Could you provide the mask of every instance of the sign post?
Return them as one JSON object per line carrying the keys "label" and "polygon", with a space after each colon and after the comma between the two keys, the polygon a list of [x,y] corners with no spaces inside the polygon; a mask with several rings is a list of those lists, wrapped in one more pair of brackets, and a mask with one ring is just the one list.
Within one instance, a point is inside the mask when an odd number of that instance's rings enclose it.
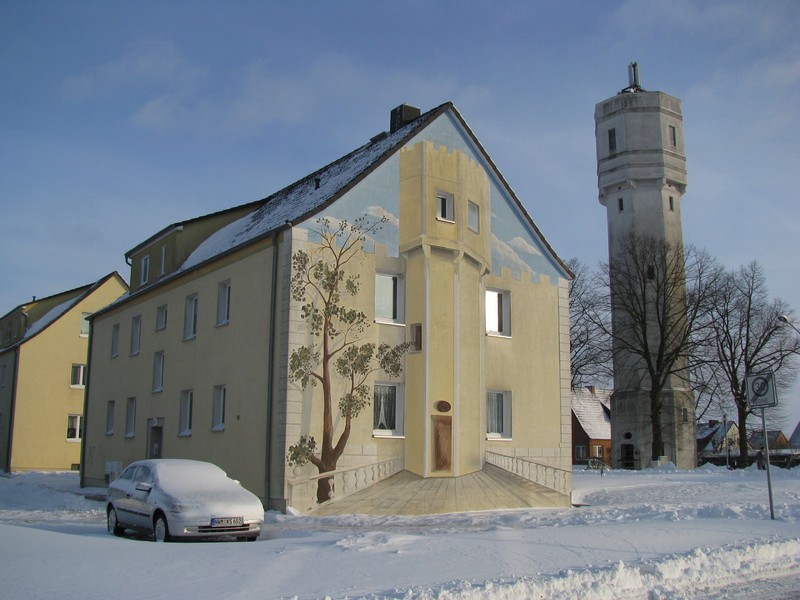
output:
{"label": "sign post", "polygon": [[746,375],[746,384],[748,404],[751,409],[761,409],[762,428],[764,444],[764,458],[766,466],[771,519],[774,520],[774,511],[770,468],[768,435],[766,427],[765,414],[765,408],[776,406],[778,402],[773,373],[769,372],[751,375]]}

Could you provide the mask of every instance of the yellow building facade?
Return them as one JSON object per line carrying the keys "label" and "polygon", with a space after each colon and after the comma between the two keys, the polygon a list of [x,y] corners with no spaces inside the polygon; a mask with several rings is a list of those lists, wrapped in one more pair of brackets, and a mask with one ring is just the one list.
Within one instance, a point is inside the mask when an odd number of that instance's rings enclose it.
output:
{"label": "yellow building facade", "polygon": [[84,421],[83,409],[86,378],[89,329],[88,316],[113,302],[128,290],[126,283],[118,274],[113,273],[93,284],[20,305],[0,319],[0,469],[5,471],[48,470],[64,470],[77,469],[79,465]]}
{"label": "yellow building facade", "polygon": [[[132,295],[94,316],[82,483],[95,486],[108,481],[131,461],[150,456],[193,458],[215,462],[274,508],[312,509],[318,473],[316,467],[290,465],[289,448],[305,436],[322,439],[322,391],[319,386],[303,388],[290,377],[288,364],[292,351],[315,344],[298,302],[289,294],[295,253],[318,249],[321,217],[332,223],[384,220],[346,270],[360,278],[360,291],[346,306],[363,311],[370,321],[359,342],[409,346],[399,378],[379,372],[370,377],[372,404],[354,419],[347,445],[335,468],[334,499],[405,469],[421,477],[456,477],[479,471],[487,461],[559,491],[568,503],[571,484],[568,270],[551,249],[456,109],[448,103],[424,114],[401,106],[403,118],[392,118],[393,130],[264,200],[210,216],[174,224],[131,251]],[[154,267],[152,257],[170,253],[181,258],[152,278],[139,273]],[[345,420],[341,414],[333,422],[335,439],[342,434]],[[334,381],[334,398],[344,392],[344,382]]]}

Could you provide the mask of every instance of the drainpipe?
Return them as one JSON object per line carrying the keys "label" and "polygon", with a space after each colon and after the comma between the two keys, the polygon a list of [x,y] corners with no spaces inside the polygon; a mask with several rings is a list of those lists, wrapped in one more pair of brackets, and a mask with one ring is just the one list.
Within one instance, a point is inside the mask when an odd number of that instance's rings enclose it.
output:
{"label": "drainpipe", "polygon": [[89,319],[89,328],[86,373],[86,381],[84,395],[83,415],[82,419],[83,435],[81,441],[79,484],[81,488],[85,487],[86,449],[86,440],[88,432],[88,420],[89,394],[91,379],[92,347],[94,339],[93,331],[94,319]]}
{"label": "drainpipe", "polygon": [[268,374],[267,391],[267,399],[265,425],[266,432],[265,439],[265,478],[264,495],[268,510],[270,505],[271,473],[271,453],[272,433],[271,428],[274,399],[274,346],[276,336],[275,332],[278,274],[278,229],[272,233],[272,246],[273,250],[272,263],[271,301],[269,319],[267,376]]}
{"label": "drainpipe", "polygon": [[13,378],[11,384],[11,398],[9,416],[9,428],[6,452],[6,465],[0,465],[9,476],[11,474],[12,456],[12,446],[14,431],[15,410],[16,402],[17,385],[20,357],[20,350],[21,342],[18,343],[14,351],[15,353]]}

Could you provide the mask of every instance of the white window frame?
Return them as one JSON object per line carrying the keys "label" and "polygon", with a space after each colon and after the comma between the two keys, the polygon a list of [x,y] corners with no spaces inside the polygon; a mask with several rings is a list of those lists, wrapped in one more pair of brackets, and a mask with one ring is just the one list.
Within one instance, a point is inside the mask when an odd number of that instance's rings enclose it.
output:
{"label": "white window frame", "polygon": [[[486,438],[492,440],[508,440],[512,439],[512,395],[510,391],[506,390],[487,390],[486,402],[487,410],[487,431]],[[502,424],[498,427],[492,427],[491,411],[493,398],[500,398],[502,403]],[[498,431],[491,431],[491,429],[501,429]]]}
{"label": "white window frame", "polygon": [[131,438],[135,437],[136,429],[136,406],[137,402],[135,397],[128,397],[126,403],[126,410],[125,433],[126,438]]}
{"label": "white window frame", "polygon": [[167,246],[163,244],[160,251],[160,276],[163,277],[166,273],[166,266]]}
{"label": "white window frame", "polygon": [[[375,322],[401,324],[405,322],[405,277],[397,274],[376,273],[375,280]],[[381,303],[379,301],[379,295],[381,291],[387,289],[391,284],[392,292],[392,315],[378,315],[378,308]]]}
{"label": "white window frame", "polygon": [[468,200],[468,228],[472,231],[476,233],[480,233],[480,207],[478,204]]}
{"label": "white window frame", "polygon": [[114,431],[115,419],[115,400],[108,400],[107,403],[106,426],[105,435],[113,435]]}
{"label": "white window frame", "polygon": [[111,339],[111,358],[116,358],[119,354],[120,323],[116,323],[112,326]]}
{"label": "white window frame", "polygon": [[228,324],[230,320],[231,280],[226,280],[218,284],[217,313],[216,326],[223,326]]}
{"label": "white window frame", "polygon": [[168,305],[164,304],[157,307],[156,324],[155,331],[160,331],[165,329],[167,325],[168,313]]}
{"label": "white window frame", "polygon": [[[72,364],[70,378],[70,387],[74,389],[81,389],[85,388],[87,376],[87,365],[83,364]],[[76,379],[76,372],[78,376]]]}
{"label": "white window frame", "polygon": [[153,379],[152,392],[155,393],[163,392],[165,361],[165,355],[164,351],[158,351],[154,353],[153,370]]}
{"label": "white window frame", "polygon": [[134,356],[139,354],[141,349],[141,342],[142,320],[141,315],[137,315],[132,318],[131,331],[130,356]]}
{"label": "white window frame", "polygon": [[139,281],[141,287],[147,284],[149,280],[150,258],[149,254],[141,258],[140,264],[140,279]]}
{"label": "white window frame", "polygon": [[511,297],[511,292],[508,290],[496,289],[487,289],[485,296],[486,307],[485,305],[486,330],[487,334],[496,336],[507,337],[511,337],[512,331],[512,325],[511,312],[512,308]]}
{"label": "white window frame", "polygon": [[183,338],[185,341],[195,339],[197,335],[197,324],[199,301],[199,297],[197,293],[186,296],[185,302],[184,325],[184,333]]}
{"label": "white window frame", "polygon": [[193,402],[193,390],[190,389],[186,390],[182,390],[180,395],[179,416],[179,436],[186,437],[191,436],[192,432]]}
{"label": "white window frame", "polygon": [[600,458],[600,459],[604,458],[604,449],[602,445],[598,445],[596,444],[592,446],[592,452],[593,458]]}
{"label": "white window frame", "polygon": [[[76,442],[80,442],[82,438],[83,428],[83,416],[78,414],[69,414],[68,419],[66,437],[66,441],[74,443]],[[74,428],[70,427],[73,421],[74,420],[77,426]],[[70,431],[75,431],[71,436]]]}
{"label": "white window frame", "polygon": [[225,427],[225,414],[227,398],[227,385],[218,385],[213,388],[212,409],[212,414],[211,431],[214,432],[224,431]]}
{"label": "white window frame", "polygon": [[423,327],[421,323],[414,323],[410,325],[410,337],[409,342],[412,344],[408,351],[411,352],[421,352],[424,346],[423,333]]}
{"label": "white window frame", "polygon": [[455,203],[453,194],[445,192],[436,192],[435,198],[436,206],[436,219],[442,221],[450,223],[455,223]]}
{"label": "white window frame", "polygon": [[[373,437],[402,437],[404,434],[404,412],[405,408],[404,403],[404,384],[395,382],[387,382],[375,381],[373,388]],[[378,428],[375,427],[376,413],[380,408],[375,393],[378,386],[395,388],[394,429]]]}

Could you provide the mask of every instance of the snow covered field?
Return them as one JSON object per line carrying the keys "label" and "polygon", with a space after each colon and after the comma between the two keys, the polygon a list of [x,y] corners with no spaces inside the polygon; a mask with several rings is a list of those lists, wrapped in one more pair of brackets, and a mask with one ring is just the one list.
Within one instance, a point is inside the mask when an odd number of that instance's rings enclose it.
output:
{"label": "snow covered field", "polygon": [[465,513],[420,517],[306,517],[268,512],[260,541],[254,544],[222,543],[157,544],[132,538],[115,538],[106,532],[103,504],[81,496],[76,473],[29,473],[0,478],[0,596],[6,599],[175,598],[211,599],[224,598],[533,598],[537,599],[800,598],[800,470],[772,470],[776,520],[770,520],[765,473],[754,470],[730,472],[709,466],[688,473],[667,467],[643,472],[575,472],[573,502],[585,505],[578,508]]}

